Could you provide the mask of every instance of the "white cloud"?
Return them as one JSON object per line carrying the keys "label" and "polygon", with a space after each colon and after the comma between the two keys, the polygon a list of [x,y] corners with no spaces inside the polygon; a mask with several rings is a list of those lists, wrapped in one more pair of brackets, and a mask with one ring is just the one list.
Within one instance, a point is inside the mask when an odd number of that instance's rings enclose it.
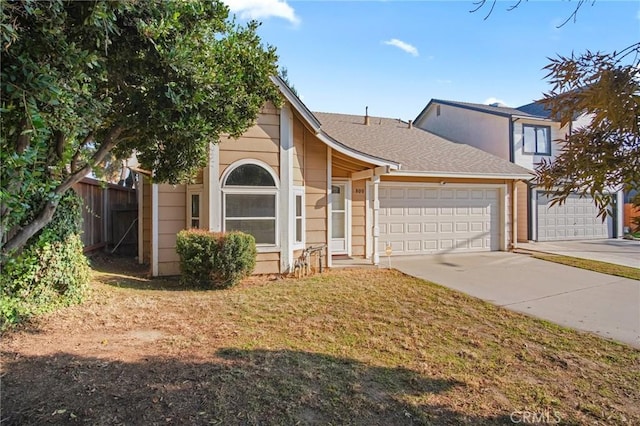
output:
{"label": "white cloud", "polygon": [[300,19],[295,13],[294,9],[284,0],[223,0],[232,13],[236,14],[242,19],[267,19],[273,17],[285,19],[296,25],[300,23]]}
{"label": "white cloud", "polygon": [[412,45],[402,41],[394,38],[383,42],[385,45],[389,45],[397,47],[402,50],[412,55],[413,56],[419,56],[419,54],[417,48]]}
{"label": "white cloud", "polygon": [[484,101],[483,104],[488,105],[496,104],[496,103],[500,105],[498,106],[507,106],[506,102],[505,102],[502,100],[494,97],[490,97]]}

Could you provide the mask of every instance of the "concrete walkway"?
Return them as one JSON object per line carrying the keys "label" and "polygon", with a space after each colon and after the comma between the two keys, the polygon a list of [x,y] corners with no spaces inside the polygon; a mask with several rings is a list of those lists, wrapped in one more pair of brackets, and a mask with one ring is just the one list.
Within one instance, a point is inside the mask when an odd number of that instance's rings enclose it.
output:
{"label": "concrete walkway", "polygon": [[392,258],[391,266],[403,272],[468,294],[512,310],[548,320],[558,324],[593,333],[640,348],[640,281],[617,277],[535,259],[527,255],[501,252],[488,253],[399,257]]}
{"label": "concrete walkway", "polygon": [[556,254],[594,260],[638,268],[640,268],[640,241],[633,240],[613,239],[600,239],[596,240],[569,241],[547,242],[540,242],[518,243],[518,248],[521,249]]}

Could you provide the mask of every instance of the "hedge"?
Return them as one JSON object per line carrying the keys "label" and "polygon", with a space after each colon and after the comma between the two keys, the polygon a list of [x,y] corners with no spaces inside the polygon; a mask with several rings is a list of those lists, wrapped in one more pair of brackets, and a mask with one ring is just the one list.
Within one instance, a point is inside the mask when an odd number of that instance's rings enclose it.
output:
{"label": "hedge", "polygon": [[50,223],[31,239],[19,254],[7,261],[0,276],[0,329],[4,329],[33,315],[50,311],[58,307],[80,302],[85,294],[89,280],[89,268],[87,260],[83,253],[83,245],[80,238],[81,226],[81,212],[82,200],[71,190],[64,194]]}
{"label": "hedge", "polygon": [[192,229],[179,232],[177,236],[177,252],[180,257],[181,281],[184,286],[196,286],[206,288],[225,288],[237,284],[240,280],[253,272],[256,262],[256,244],[253,236],[240,232],[216,233],[203,230]]}

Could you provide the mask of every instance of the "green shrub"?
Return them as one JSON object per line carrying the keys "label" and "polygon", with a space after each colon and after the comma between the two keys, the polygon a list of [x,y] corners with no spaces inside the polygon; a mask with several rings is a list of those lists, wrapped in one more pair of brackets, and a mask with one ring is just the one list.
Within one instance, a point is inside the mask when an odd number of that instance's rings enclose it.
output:
{"label": "green shrub", "polygon": [[50,311],[58,307],[80,302],[86,290],[89,279],[89,268],[87,260],[83,253],[83,245],[79,235],[81,230],[81,208],[82,202],[73,191],[68,191],[62,198],[51,222],[39,233],[30,240],[22,252],[7,261],[3,269],[0,279],[0,328],[4,329],[33,315]]}
{"label": "green shrub", "polygon": [[256,260],[256,249],[255,240],[253,236],[241,232],[215,233],[194,229],[181,231],[177,237],[177,251],[180,257],[181,281],[184,285],[191,286],[195,285],[206,288],[223,288],[232,286],[254,271]]}

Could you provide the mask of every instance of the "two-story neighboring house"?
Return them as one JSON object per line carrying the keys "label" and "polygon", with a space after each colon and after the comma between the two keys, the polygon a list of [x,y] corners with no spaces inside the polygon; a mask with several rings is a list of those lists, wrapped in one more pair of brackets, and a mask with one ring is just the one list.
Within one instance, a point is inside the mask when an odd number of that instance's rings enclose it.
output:
{"label": "two-story neighboring house", "polygon": [[[538,102],[515,108],[511,108],[496,104],[488,105],[432,99],[414,120],[416,126],[453,141],[470,145],[533,171],[536,165],[544,159],[553,160],[560,150],[558,139],[562,139],[572,130],[588,123],[589,116],[581,116],[565,127],[561,127],[559,122],[550,117],[547,111]],[[614,208],[615,214],[603,222],[597,215],[598,210],[591,198],[580,198],[577,194],[568,198],[562,205],[551,205],[550,195],[537,188],[533,180],[517,184],[517,241],[546,241],[621,237],[622,228],[622,211]],[[621,192],[617,198],[621,200]]]}

